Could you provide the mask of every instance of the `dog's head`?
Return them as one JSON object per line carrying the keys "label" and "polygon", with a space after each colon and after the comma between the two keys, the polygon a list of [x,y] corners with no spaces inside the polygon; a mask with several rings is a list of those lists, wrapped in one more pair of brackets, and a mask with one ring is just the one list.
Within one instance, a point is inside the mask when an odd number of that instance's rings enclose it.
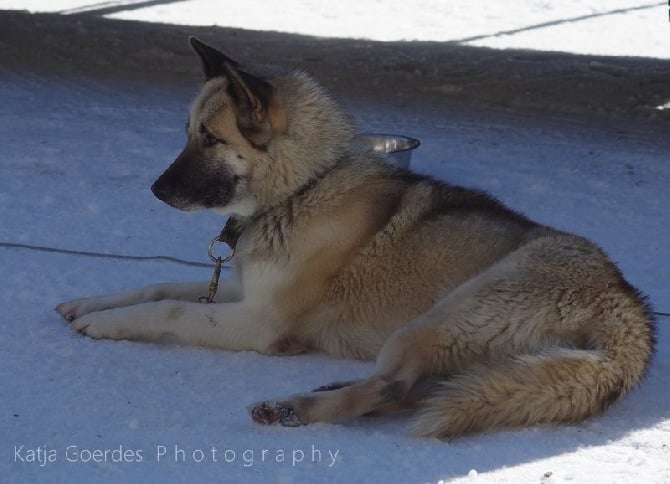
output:
{"label": "dog's head", "polygon": [[[269,82],[244,72],[235,61],[208,45],[192,37],[189,42],[200,57],[207,80],[201,92],[192,106],[186,128],[188,138],[186,146],[176,160],[153,184],[152,191],[158,198],[172,206],[184,210],[195,210],[209,208],[221,208],[233,204],[244,205],[254,160],[267,149],[275,131],[282,129],[283,122],[278,118],[283,114],[273,103],[273,89]],[[238,210],[246,211],[241,205]]]}
{"label": "dog's head", "polygon": [[161,200],[178,209],[191,210],[213,208],[226,214],[249,216],[261,207],[270,205],[303,186],[326,166],[332,166],[351,137],[351,125],[348,119],[316,83],[307,76],[298,72],[269,79],[254,76],[242,69],[239,64],[218,50],[192,37],[189,42],[201,60],[206,80],[190,111],[187,127],[187,144],[175,161],[153,184],[152,191]]}

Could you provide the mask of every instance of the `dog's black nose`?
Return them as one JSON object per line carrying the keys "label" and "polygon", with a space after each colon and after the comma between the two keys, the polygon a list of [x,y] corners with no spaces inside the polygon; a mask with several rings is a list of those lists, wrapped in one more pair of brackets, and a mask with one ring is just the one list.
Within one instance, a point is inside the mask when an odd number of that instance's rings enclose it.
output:
{"label": "dog's black nose", "polygon": [[165,183],[161,183],[161,178],[159,178],[151,185],[151,190],[155,196],[159,199],[163,201],[167,198],[168,192],[167,188]]}

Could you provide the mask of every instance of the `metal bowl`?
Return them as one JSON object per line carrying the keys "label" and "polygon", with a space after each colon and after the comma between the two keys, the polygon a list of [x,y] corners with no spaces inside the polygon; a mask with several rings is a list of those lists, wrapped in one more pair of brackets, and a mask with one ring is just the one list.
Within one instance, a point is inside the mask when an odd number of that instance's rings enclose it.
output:
{"label": "metal bowl", "polygon": [[390,134],[384,134],[364,133],[354,137],[353,141],[355,145],[362,149],[367,149],[379,153],[387,155],[388,160],[397,166],[406,169],[409,167],[413,150],[420,146],[420,140],[402,135]]}

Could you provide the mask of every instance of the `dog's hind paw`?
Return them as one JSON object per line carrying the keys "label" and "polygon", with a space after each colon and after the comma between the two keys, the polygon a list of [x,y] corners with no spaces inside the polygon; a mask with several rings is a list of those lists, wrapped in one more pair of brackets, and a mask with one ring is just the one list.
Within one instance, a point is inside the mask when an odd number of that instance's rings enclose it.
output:
{"label": "dog's hind paw", "polygon": [[253,420],[258,423],[267,425],[278,424],[289,427],[296,427],[304,425],[296,414],[292,406],[289,402],[271,401],[273,402],[263,402],[250,406],[250,413]]}

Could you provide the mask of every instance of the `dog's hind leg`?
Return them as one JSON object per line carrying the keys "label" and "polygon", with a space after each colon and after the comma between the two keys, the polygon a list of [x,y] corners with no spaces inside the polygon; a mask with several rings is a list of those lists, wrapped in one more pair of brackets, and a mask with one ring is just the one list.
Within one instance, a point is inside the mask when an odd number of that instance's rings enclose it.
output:
{"label": "dog's hind leg", "polygon": [[321,421],[335,421],[362,416],[376,416],[393,412],[416,409],[421,401],[428,397],[438,387],[432,379],[415,379],[407,375],[403,377],[395,376],[386,377],[377,375],[365,380],[343,384],[333,384],[320,387],[310,393],[295,396],[283,401],[265,401],[250,406],[249,411],[254,421],[264,424],[280,424],[284,426],[298,426]]}
{"label": "dog's hind leg", "polygon": [[445,328],[445,320],[491,281],[506,277],[509,272],[514,270],[514,266],[502,265],[495,268],[492,274],[479,277],[459,288],[425,314],[398,330],[386,341],[377,358],[374,376],[355,384],[321,392],[296,395],[285,400],[261,402],[250,407],[251,417],[259,423],[292,426],[322,421],[336,421],[361,416],[382,408],[395,408],[404,407],[410,391],[420,379],[449,375],[452,370],[466,367],[482,356],[479,345],[462,335],[468,332],[468,328]]}
{"label": "dog's hind leg", "polygon": [[400,404],[406,399],[411,388],[421,379],[436,377],[448,377],[480,362],[510,354],[525,354],[539,348],[548,338],[542,327],[532,332],[529,327],[515,333],[510,326],[508,317],[520,307],[519,303],[514,301],[516,288],[504,287],[519,277],[519,267],[515,258],[511,257],[493,266],[461,285],[428,311],[391,335],[384,344],[377,357],[374,376],[357,384],[335,390],[294,396],[286,400],[265,402],[253,406],[251,410],[252,418],[258,422],[294,425],[323,421],[335,421],[367,414],[383,406],[387,408]]}
{"label": "dog's hind leg", "polygon": [[404,384],[398,380],[394,381],[378,376],[374,376],[366,380],[334,390],[328,390],[298,395],[283,401],[266,401],[255,404],[250,407],[250,412],[254,421],[264,424],[280,424],[284,426],[298,426],[315,422],[336,421],[365,415],[381,405],[391,403],[403,399],[407,392]]}
{"label": "dog's hind leg", "polygon": [[254,421],[265,424],[280,424],[286,426],[295,426],[324,421],[335,421],[362,416],[381,408],[398,408],[405,407],[404,402],[421,375],[421,366],[416,354],[405,352],[395,352],[392,358],[378,358],[376,371],[372,377],[358,382],[333,384],[317,388],[314,392],[297,395],[281,401],[266,401],[252,405],[249,409]]}

